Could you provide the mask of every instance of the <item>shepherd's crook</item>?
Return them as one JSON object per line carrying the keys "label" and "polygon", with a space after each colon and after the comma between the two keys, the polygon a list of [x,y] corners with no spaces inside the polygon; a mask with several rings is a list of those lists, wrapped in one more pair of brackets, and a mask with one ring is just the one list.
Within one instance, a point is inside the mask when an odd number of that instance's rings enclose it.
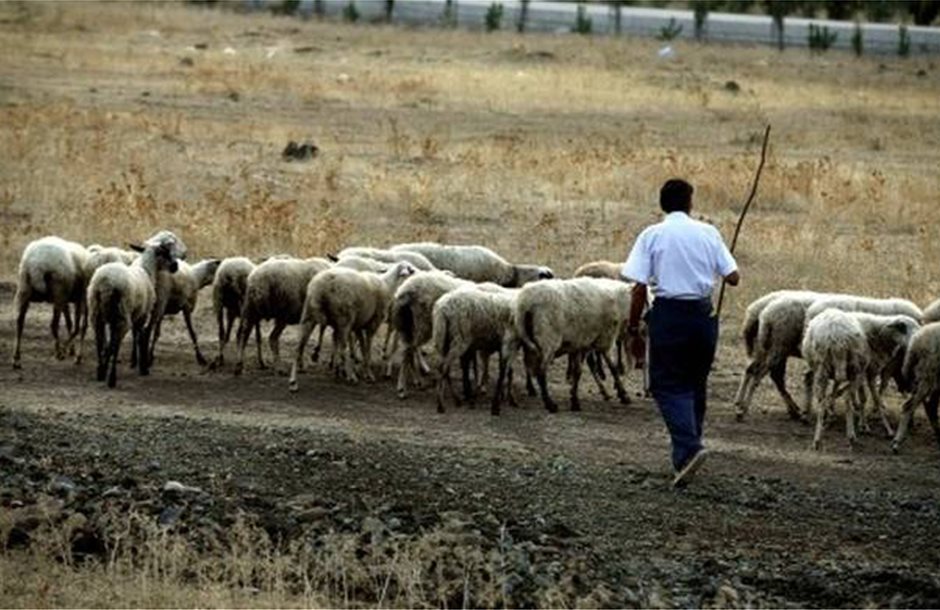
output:
{"label": "shepherd's crook", "polygon": [[[769,124],[765,130],[761,152],[760,160],[749,195],[738,219],[730,246],[730,251],[733,255],[744,219],[755,197],[763,167],[764,167],[771,128]],[[718,301],[715,312],[715,317],[719,319],[723,303],[726,285],[726,281],[722,280]]]}

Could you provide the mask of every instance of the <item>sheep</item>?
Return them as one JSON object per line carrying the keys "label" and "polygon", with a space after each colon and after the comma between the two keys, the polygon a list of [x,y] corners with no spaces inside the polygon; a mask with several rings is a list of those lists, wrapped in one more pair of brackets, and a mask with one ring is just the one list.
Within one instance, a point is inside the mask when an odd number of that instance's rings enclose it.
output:
{"label": "sheep", "polygon": [[153,327],[153,317],[156,298],[155,280],[157,272],[164,271],[175,272],[179,259],[185,256],[186,246],[170,231],[161,231],[146,241],[143,247],[137,246],[142,255],[129,266],[121,262],[106,263],[96,270],[88,285],[88,302],[89,314],[94,330],[98,360],[97,379],[103,382],[107,375],[107,386],[113,388],[116,384],[116,365],[121,342],[128,329],[133,333],[131,365],[137,367],[141,375],[149,374],[149,337]]}
{"label": "sheep", "polygon": [[923,323],[926,324],[940,321],[940,299],[937,299],[928,305],[923,312]]}
{"label": "sheep", "polygon": [[[629,315],[631,298],[631,287],[625,282],[593,278],[577,278],[568,280],[547,280],[526,285],[517,296],[513,323],[525,349],[527,369],[536,376],[544,405],[549,412],[557,412],[557,406],[548,394],[546,379],[548,366],[556,356],[565,353],[575,357],[569,369],[571,387],[570,406],[573,411],[581,410],[578,392],[582,359],[587,352],[596,351],[613,374],[613,367],[608,354],[612,342],[622,333],[622,325]],[[618,397],[626,405],[629,400],[618,375],[613,375]]]}
{"label": "sheep", "polygon": [[[219,351],[213,365],[217,367],[224,363],[224,349],[230,339],[235,320],[240,317],[247,288],[247,279],[249,275],[256,267],[255,263],[246,257],[230,257],[223,260],[217,268],[213,282],[213,311],[218,325]],[[260,348],[260,325],[256,329],[256,337]]]}
{"label": "sheep", "polygon": [[363,272],[383,273],[389,268],[389,264],[375,259],[353,255],[348,255],[337,259],[334,263],[334,267],[338,267],[351,269]]}
{"label": "sheep", "polygon": [[157,276],[157,292],[164,291],[168,294],[164,310],[155,314],[154,328],[150,350],[150,358],[152,363],[154,349],[159,338],[163,319],[167,315],[182,313],[191,340],[193,344],[196,360],[199,365],[204,366],[208,364],[199,348],[195,331],[192,324],[192,313],[195,308],[199,291],[213,282],[215,274],[221,263],[221,259],[206,259],[192,266],[181,260],[175,273],[160,272]]}
{"label": "sheep", "polygon": [[401,362],[397,384],[397,393],[400,399],[406,398],[408,379],[414,376],[414,364],[420,357],[419,349],[432,338],[432,309],[436,301],[446,293],[462,286],[473,286],[472,282],[460,279],[444,271],[431,271],[418,274],[402,283],[394,295],[390,317],[391,324],[401,341]]}
{"label": "sheep", "polygon": [[605,278],[615,280],[622,280],[621,271],[624,262],[619,263],[605,260],[600,260],[583,264],[575,270],[573,277],[586,277]]}
{"label": "sheep", "polygon": [[929,322],[914,334],[904,359],[902,373],[905,389],[910,391],[910,395],[901,407],[901,415],[896,433],[891,445],[893,452],[897,453],[908,431],[914,411],[921,402],[934,433],[935,441],[940,449],[940,424],[938,424],[938,403],[940,403],[940,322]]}
{"label": "sheep", "polygon": [[[808,323],[801,345],[801,351],[813,375],[813,392],[818,402],[816,409],[816,426],[813,443],[814,450],[819,450],[826,415],[830,412],[840,391],[840,384],[846,384],[845,392],[849,403],[846,409],[846,434],[850,444],[854,444],[856,440],[854,416],[859,407],[858,396],[864,374],[870,363],[870,353],[864,329],[858,319],[846,312],[836,309],[830,309],[822,312]],[[830,380],[833,384],[829,391]]]}
{"label": "sheep", "polygon": [[425,257],[419,253],[407,251],[395,251],[387,249],[374,248],[370,247],[347,247],[334,256],[338,260],[353,256],[372,259],[383,263],[390,264],[403,261],[408,262],[421,271],[428,271],[435,270],[435,266]]}
{"label": "sheep", "polygon": [[477,352],[481,352],[485,362],[491,353],[498,353],[500,357],[500,372],[496,390],[493,395],[491,411],[494,416],[499,414],[503,382],[508,366],[518,349],[519,342],[516,336],[513,321],[514,304],[518,289],[506,289],[494,284],[460,287],[442,296],[434,305],[432,313],[432,341],[440,357],[437,403],[438,412],[443,414],[445,387],[449,387],[455,401],[460,403],[450,381],[450,370],[455,360],[461,362],[464,392],[468,398],[472,393],[468,376],[469,360]]}
{"label": "sheep", "polygon": [[505,287],[520,287],[532,281],[554,278],[554,274],[550,268],[543,266],[511,264],[490,249],[475,245],[445,245],[432,242],[421,242],[396,245],[390,249],[397,252],[405,251],[416,252],[423,255],[438,269],[449,270],[462,279],[478,282],[492,282]]}
{"label": "sheep", "polygon": [[924,320],[924,312],[917,306],[909,300],[897,298],[880,299],[850,295],[827,295],[827,297],[816,301],[806,312],[806,318],[808,322],[827,309],[833,308],[848,312],[855,311],[881,315],[906,315],[920,322]]}
{"label": "sheep", "polygon": [[[286,258],[269,259],[252,270],[247,279],[245,296],[237,338],[237,359],[233,374],[241,375],[244,363],[244,349],[252,330],[258,328],[262,320],[272,319],[276,322],[269,336],[269,343],[274,359],[275,370],[280,361],[279,348],[279,339],[286,325],[300,323],[308,284],[316,274],[330,268],[331,264],[327,259],[315,257],[306,259]],[[258,346],[258,368],[265,368],[259,339]]]}
{"label": "sheep", "polygon": [[[100,266],[112,262],[117,262],[129,265],[139,256],[137,252],[116,247],[106,247],[99,244],[93,244],[87,247],[89,254],[84,266],[85,277],[89,280]],[[80,364],[83,358],[85,338],[88,324],[88,308],[84,307],[80,322],[79,339],[79,345],[76,357],[76,364]]]}
{"label": "sheep", "polygon": [[833,295],[808,291],[792,291],[788,290],[771,293],[751,303],[746,311],[742,333],[750,360],[735,397],[736,415],[738,421],[742,421],[748,412],[755,391],[760,382],[768,373],[785,403],[790,417],[797,420],[805,419],[802,409],[788,391],[785,384],[787,358],[800,356],[800,348],[806,317],[806,310],[819,300]]}
{"label": "sheep", "polygon": [[[885,429],[889,437],[893,434],[877,382],[888,372],[901,369],[905,355],[912,337],[921,326],[917,321],[906,315],[896,315],[886,316],[861,312],[845,312],[852,318],[858,322],[865,335],[868,352],[868,365],[864,371],[864,383],[859,386],[858,405],[864,406],[864,388],[868,388]],[[811,367],[805,375],[804,384],[806,395],[805,405],[812,405],[815,370]],[[868,431],[869,426],[864,412],[859,412],[861,426]]]}
{"label": "sheep", "polygon": [[380,325],[387,319],[389,306],[395,291],[404,280],[417,271],[410,263],[402,261],[395,264],[383,273],[362,272],[336,266],[318,274],[308,283],[300,321],[301,333],[289,382],[289,391],[296,392],[298,388],[297,373],[302,364],[302,356],[310,335],[316,325],[332,327],[336,351],[343,360],[346,378],[355,384],[357,378],[352,366],[351,349],[347,343],[352,335],[358,339],[363,358],[364,373],[368,380],[374,381],[371,365],[371,352],[372,340]]}
{"label": "sheep", "polygon": [[[55,354],[57,359],[63,359],[72,347],[72,343],[79,329],[79,320],[83,316],[88,276],[84,273],[85,265],[90,255],[83,245],[54,236],[47,236],[31,242],[24,250],[19,265],[17,287],[14,299],[16,314],[16,333],[12,361],[13,369],[21,369],[21,342],[25,319],[30,303],[47,302],[53,304],[53,315],[51,323],[51,331],[55,341]],[[64,315],[69,336],[64,345],[59,339],[59,318]],[[75,304],[75,322],[74,327],[69,312],[69,303]]]}

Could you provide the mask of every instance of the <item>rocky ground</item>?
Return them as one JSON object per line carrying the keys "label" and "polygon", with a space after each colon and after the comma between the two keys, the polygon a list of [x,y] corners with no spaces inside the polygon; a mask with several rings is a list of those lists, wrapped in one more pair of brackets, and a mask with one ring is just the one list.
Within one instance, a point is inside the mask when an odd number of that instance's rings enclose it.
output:
{"label": "rocky ground", "polygon": [[[744,423],[734,422],[728,400],[737,379],[721,366],[715,373],[709,435],[715,454],[693,486],[679,493],[671,489],[662,424],[649,401],[640,397],[628,408],[605,403],[587,389],[583,413],[546,414],[533,399],[495,419],[484,409],[457,408],[438,416],[429,393],[398,402],[389,383],[351,387],[314,370],[302,377],[300,394],[289,395],[283,375],[249,369],[243,377],[198,370],[182,330],[171,323],[152,377],[139,378],[122,368],[117,390],[109,391],[92,380],[92,366],[53,361],[45,324],[29,324],[23,372],[0,369],[0,508],[7,517],[4,542],[8,553],[31,547],[31,533],[44,522],[78,522],[69,539],[75,557],[104,557],[110,547],[105,516],[135,512],[199,545],[212,536],[223,538],[236,520],[248,519],[281,545],[304,539],[312,544],[347,533],[357,546],[352,556],[363,561],[392,544],[422,543],[427,552],[449,552],[425,564],[427,581],[437,583],[435,605],[459,605],[467,591],[448,586],[448,572],[435,572],[437,564],[463,565],[478,556],[475,587],[497,582],[500,600],[470,591],[470,601],[527,605],[548,602],[627,606],[940,606],[938,531],[938,458],[926,425],[918,428],[900,456],[892,456],[883,438],[867,436],[853,453],[833,425],[821,454],[809,449],[810,429],[788,421],[770,391],[760,395],[769,408]],[[0,357],[8,361],[12,339],[8,298],[0,312]],[[376,601],[376,591],[355,591],[360,602]],[[208,328],[208,312],[200,312],[199,323]]]}

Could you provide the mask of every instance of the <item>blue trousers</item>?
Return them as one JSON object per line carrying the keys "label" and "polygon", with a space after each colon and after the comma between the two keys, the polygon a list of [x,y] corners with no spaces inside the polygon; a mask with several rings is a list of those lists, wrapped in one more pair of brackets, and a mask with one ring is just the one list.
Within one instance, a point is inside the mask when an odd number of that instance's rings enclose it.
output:
{"label": "blue trousers", "polygon": [[679,471],[702,447],[703,425],[706,407],[707,380],[715,355],[718,332],[718,320],[711,316],[711,300],[688,300],[656,299],[652,308],[647,315],[649,334],[649,362],[650,390],[662,414],[671,437],[673,467]]}

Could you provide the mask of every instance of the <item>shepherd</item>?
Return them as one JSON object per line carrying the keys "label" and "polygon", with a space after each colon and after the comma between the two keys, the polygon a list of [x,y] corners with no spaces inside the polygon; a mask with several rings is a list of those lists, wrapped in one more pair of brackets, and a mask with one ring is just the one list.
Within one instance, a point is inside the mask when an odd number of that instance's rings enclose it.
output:
{"label": "shepherd", "polygon": [[646,347],[638,329],[651,285],[654,297],[652,306],[646,315],[649,341],[649,389],[660,410],[671,438],[674,487],[684,487],[701,466],[707,454],[703,444],[703,427],[706,410],[707,380],[715,356],[718,334],[718,317],[713,312],[712,296],[718,277],[735,287],[740,280],[737,264],[716,227],[690,218],[694,187],[683,179],[670,179],[660,189],[660,207],[666,215],[662,222],[648,227],[638,236],[621,271],[623,277],[635,283],[627,329],[631,340],[631,352],[640,361],[646,356]]}

